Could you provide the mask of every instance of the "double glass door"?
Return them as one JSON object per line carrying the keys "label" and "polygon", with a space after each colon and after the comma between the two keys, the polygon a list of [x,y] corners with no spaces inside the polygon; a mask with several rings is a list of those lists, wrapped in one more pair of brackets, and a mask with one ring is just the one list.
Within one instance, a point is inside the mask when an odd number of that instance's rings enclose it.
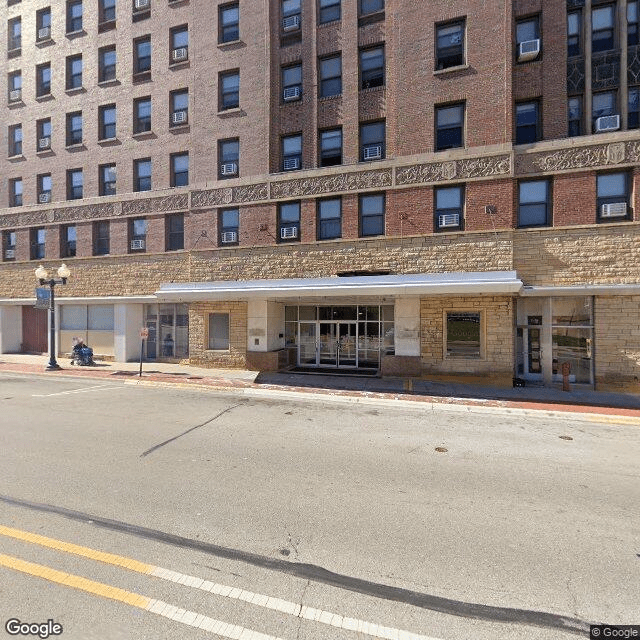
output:
{"label": "double glass door", "polygon": [[356,335],[357,337],[357,323],[346,321],[320,321],[318,322],[300,322],[300,365],[305,366],[342,367],[358,367]]}

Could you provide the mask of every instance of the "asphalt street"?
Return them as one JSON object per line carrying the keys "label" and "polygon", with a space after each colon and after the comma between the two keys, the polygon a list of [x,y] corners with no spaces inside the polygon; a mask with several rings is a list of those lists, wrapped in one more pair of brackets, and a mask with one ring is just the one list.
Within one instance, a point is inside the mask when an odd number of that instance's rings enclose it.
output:
{"label": "asphalt street", "polygon": [[135,385],[120,381],[0,375],[0,623],[13,618],[29,622],[55,621],[63,626],[62,639],[182,639],[216,637],[293,640],[366,638],[497,639],[588,638],[588,623],[640,624],[640,517],[639,424],[609,416],[577,416],[448,405],[423,407],[378,400],[348,404],[327,398],[253,397],[239,393]]}

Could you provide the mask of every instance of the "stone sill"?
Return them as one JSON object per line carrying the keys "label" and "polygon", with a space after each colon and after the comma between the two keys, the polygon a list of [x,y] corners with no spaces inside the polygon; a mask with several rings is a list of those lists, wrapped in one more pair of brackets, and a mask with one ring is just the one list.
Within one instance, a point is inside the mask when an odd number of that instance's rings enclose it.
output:
{"label": "stone sill", "polygon": [[470,64],[465,64],[438,70],[434,70],[433,75],[435,76],[439,76],[457,72],[464,71],[470,69]]}
{"label": "stone sill", "polygon": [[35,100],[38,102],[44,102],[55,99],[54,98],[54,96],[50,93],[39,96],[36,96]]}
{"label": "stone sill", "polygon": [[236,40],[217,44],[217,47],[222,50],[235,48],[240,46],[244,46],[245,42],[240,39]]}
{"label": "stone sill", "polygon": [[97,83],[99,87],[107,87],[120,85],[120,81],[116,79],[111,79],[113,80],[107,80],[101,81]]}
{"label": "stone sill", "polygon": [[171,125],[169,128],[170,133],[177,134],[186,133],[190,131],[190,124],[186,123],[188,124],[176,125]]}
{"label": "stone sill", "polygon": [[98,140],[98,145],[101,146],[113,146],[121,144],[121,142],[116,136],[115,138],[111,138]]}
{"label": "stone sill", "polygon": [[86,91],[86,89],[82,86],[78,87],[65,89],[65,93],[68,95],[74,95],[87,92]]}
{"label": "stone sill", "polygon": [[16,107],[20,107],[25,106],[25,102],[21,99],[19,100],[9,101],[8,104],[8,108],[11,109]]}
{"label": "stone sill", "polygon": [[40,48],[41,48],[55,44],[54,40],[50,37],[42,40],[36,40],[36,41],[35,45]]}
{"label": "stone sill", "polygon": [[74,151],[83,150],[87,149],[83,142],[79,142],[81,143],[75,143],[70,145],[66,145],[65,149],[69,151]]}
{"label": "stone sill", "polygon": [[189,68],[190,68],[190,61],[191,60],[187,59],[182,61],[172,62],[169,65],[169,69],[173,71]]}
{"label": "stone sill", "polygon": [[78,30],[65,33],[65,36],[70,39],[73,39],[86,35],[87,32],[83,29]]}
{"label": "stone sill", "polygon": [[41,157],[45,157],[50,155],[54,155],[54,153],[50,146],[49,148],[41,150],[36,152],[36,156]]}
{"label": "stone sill", "polygon": [[8,156],[8,161],[11,162],[18,162],[26,160],[25,156],[22,154],[15,154],[17,155]]}
{"label": "stone sill", "polygon": [[236,108],[223,110],[217,112],[217,116],[222,118],[229,117],[237,117],[246,115],[246,112],[242,108],[238,107]]}
{"label": "stone sill", "polygon": [[133,133],[131,138],[143,140],[149,138],[155,138],[156,136],[154,132],[152,131],[144,131],[142,132]]}

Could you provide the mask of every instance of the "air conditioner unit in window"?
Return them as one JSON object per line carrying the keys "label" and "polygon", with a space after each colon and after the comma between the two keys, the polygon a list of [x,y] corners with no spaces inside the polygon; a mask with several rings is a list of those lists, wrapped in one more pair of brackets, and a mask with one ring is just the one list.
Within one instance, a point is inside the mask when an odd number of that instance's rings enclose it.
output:
{"label": "air conditioner unit in window", "polygon": [[370,145],[364,147],[364,160],[368,160],[381,159],[382,155],[382,145]]}
{"label": "air conditioner unit in window", "polygon": [[298,85],[293,87],[288,87],[284,89],[283,93],[283,97],[284,101],[292,101],[300,99],[301,95],[301,89]]}
{"label": "air conditioner unit in window", "polygon": [[176,62],[179,61],[187,60],[188,56],[188,49],[185,47],[180,47],[172,50],[172,61]]}
{"label": "air conditioner unit in window", "polygon": [[9,100],[13,102],[13,101],[17,101],[21,100],[21,89],[14,89],[9,92]]}
{"label": "air conditioner unit in window", "polygon": [[172,124],[183,124],[187,123],[187,110],[177,111],[172,113]]}
{"label": "air conditioner unit in window", "polygon": [[42,204],[49,203],[51,198],[51,194],[48,192],[43,193],[39,194],[38,199],[39,203]]}
{"label": "air conditioner unit in window", "polygon": [[627,202],[617,202],[613,203],[603,204],[601,208],[601,218],[625,217],[627,214]]}
{"label": "air conditioner unit in window", "polygon": [[14,259],[15,257],[15,250],[13,249],[5,249],[4,254],[4,259],[7,260]]}
{"label": "air conditioner unit in window", "polygon": [[460,223],[460,214],[444,214],[438,216],[438,228],[454,227],[458,227]]}
{"label": "air conditioner unit in window", "polygon": [[150,0],[134,0],[134,6],[136,10],[141,10],[149,8],[150,4]]}
{"label": "air conditioner unit in window", "polygon": [[236,163],[225,163],[221,165],[220,170],[221,175],[236,175],[238,172],[238,167]]}
{"label": "air conditioner unit in window", "polygon": [[290,227],[281,227],[280,233],[281,239],[290,239],[298,237],[298,228],[294,226]]}
{"label": "air conditioner unit in window", "polygon": [[620,115],[611,115],[597,118],[595,122],[595,131],[598,132],[614,131],[620,128]]}
{"label": "air conditioner unit in window", "polygon": [[225,232],[221,232],[221,242],[226,244],[229,243],[236,243],[238,240],[238,233],[234,231],[229,231]]}
{"label": "air conditioner unit in window", "polygon": [[540,39],[536,39],[534,40],[524,41],[519,44],[518,59],[519,62],[529,61],[537,58],[540,52]]}
{"label": "air conditioner unit in window", "polygon": [[51,28],[48,26],[38,29],[38,40],[46,40],[50,38],[51,34]]}
{"label": "air conditioner unit in window", "polygon": [[296,158],[285,158],[283,162],[283,167],[285,171],[290,170],[296,170],[300,168],[300,158],[294,157]]}
{"label": "air conditioner unit in window", "polygon": [[45,150],[49,149],[51,145],[51,141],[49,136],[47,136],[38,139],[38,150]]}
{"label": "air conditioner unit in window", "polygon": [[131,240],[130,246],[131,250],[144,250],[145,248],[145,240],[143,239],[134,239],[136,240]]}
{"label": "air conditioner unit in window", "polygon": [[300,15],[294,15],[292,16],[288,16],[283,19],[283,31],[292,31],[300,29]]}

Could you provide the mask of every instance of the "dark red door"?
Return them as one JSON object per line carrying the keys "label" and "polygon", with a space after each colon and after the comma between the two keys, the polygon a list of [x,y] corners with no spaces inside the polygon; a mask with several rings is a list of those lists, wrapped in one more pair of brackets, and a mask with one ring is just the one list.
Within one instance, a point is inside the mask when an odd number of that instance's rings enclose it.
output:
{"label": "dark red door", "polygon": [[48,325],[47,310],[28,306],[22,306],[22,352],[48,353]]}

